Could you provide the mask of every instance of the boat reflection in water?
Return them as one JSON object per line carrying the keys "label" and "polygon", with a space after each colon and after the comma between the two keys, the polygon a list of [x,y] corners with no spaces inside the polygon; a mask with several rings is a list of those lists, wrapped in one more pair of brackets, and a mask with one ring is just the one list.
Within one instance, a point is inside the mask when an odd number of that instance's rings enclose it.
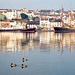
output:
{"label": "boat reflection in water", "polygon": [[56,33],[56,34],[53,32],[49,33],[51,32],[44,32],[40,33],[42,32],[38,33],[37,32],[35,33],[18,33],[20,32],[16,33],[12,32],[13,33],[9,32],[3,32],[1,33],[0,34],[0,51],[6,51],[4,52],[9,51],[9,52],[24,51],[28,51],[28,49],[41,49],[40,52],[43,50],[45,51],[49,51],[49,53],[52,49],[52,51],[55,50],[53,51],[58,50],[60,50],[62,52],[64,49],[65,48],[69,49],[70,51],[74,48],[75,42],[75,34],[73,33],[66,33],[68,34],[64,33],[65,34],[61,33]]}
{"label": "boat reflection in water", "polygon": [[74,50],[75,46],[75,33],[56,33],[50,32],[52,33],[46,32],[48,33],[44,32],[46,33],[41,33],[40,36],[40,49],[42,49],[41,52],[43,50],[45,52],[49,51],[50,53],[54,51],[54,52],[59,51],[60,51],[61,55],[63,54],[63,51],[67,51],[66,50],[70,52],[71,54],[71,50]]}
{"label": "boat reflection in water", "polygon": [[[27,75],[74,75],[75,73],[75,65],[74,67],[75,63],[75,59],[74,61],[75,57],[75,33],[61,33],[47,32],[43,32],[29,33],[25,33],[15,32],[17,33],[11,32],[1,32],[0,35],[0,64],[1,68],[0,66],[0,75],[6,75],[4,74],[11,75],[9,74],[16,75],[22,75],[26,74]],[[13,63],[17,65],[17,66],[12,68],[10,67],[9,67],[11,63]],[[27,66],[27,67],[22,69],[22,64],[28,65]],[[22,58],[24,58],[28,59],[28,61],[24,61],[23,63]]]}
{"label": "boat reflection in water", "polygon": [[[30,41],[30,33],[23,33],[17,32],[19,33],[15,32],[17,33],[13,32],[1,32],[0,35],[0,51],[10,51],[14,52],[23,50],[24,49],[24,45],[25,46],[25,50],[29,50],[27,48],[29,47],[26,47],[29,43]],[[32,33],[31,32],[31,34],[32,34]],[[33,34],[34,34],[34,33],[33,32]]]}

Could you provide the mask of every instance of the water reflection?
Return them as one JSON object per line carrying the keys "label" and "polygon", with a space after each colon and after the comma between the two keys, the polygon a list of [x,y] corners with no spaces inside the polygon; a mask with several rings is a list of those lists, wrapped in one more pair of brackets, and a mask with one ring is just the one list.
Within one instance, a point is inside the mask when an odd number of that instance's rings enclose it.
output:
{"label": "water reflection", "polygon": [[0,51],[10,51],[14,52],[23,50],[27,51],[29,46],[33,45],[32,44],[32,41],[33,37],[31,36],[34,36],[34,32],[33,34],[27,33],[11,33],[5,32],[7,33],[2,32],[1,34],[0,32]]}
{"label": "water reflection", "polygon": [[66,33],[62,34],[64,33],[58,33],[60,34],[55,34],[56,38],[57,47],[60,48],[61,52],[61,54],[62,54],[64,50],[69,50],[69,51],[71,55],[71,51],[74,50],[75,46],[75,33]]}
{"label": "water reflection", "polygon": [[[3,32],[1,33],[0,34],[0,68],[1,66],[0,71],[0,75],[6,75],[4,74],[11,75],[25,75],[23,74],[30,75],[74,75],[75,73],[74,68],[75,70],[75,59],[74,61],[75,55],[75,33],[60,33],[48,32],[44,32],[28,33],[19,33],[21,32],[16,33]],[[14,64],[11,64],[12,63]]]}
{"label": "water reflection", "polygon": [[42,48],[44,49],[47,48],[45,49],[49,48],[51,50],[55,50],[53,51],[57,50],[61,52],[61,56],[62,55],[64,50],[69,50],[70,54],[73,49],[74,51],[75,45],[75,33],[55,33],[57,34],[53,33],[48,33],[50,32],[46,33],[41,33],[40,38],[40,43]]}
{"label": "water reflection", "polygon": [[37,33],[39,32],[33,33],[18,33],[20,32],[16,33],[2,32],[0,34],[0,51],[11,52],[24,51],[28,51],[30,49],[40,49],[40,52],[47,52],[56,51],[60,51],[61,55],[63,54],[63,51],[67,49],[71,54],[72,49],[73,51],[75,47],[75,33],[58,33],[50,32],[52,33],[48,32],[44,32],[40,33],[42,32]]}

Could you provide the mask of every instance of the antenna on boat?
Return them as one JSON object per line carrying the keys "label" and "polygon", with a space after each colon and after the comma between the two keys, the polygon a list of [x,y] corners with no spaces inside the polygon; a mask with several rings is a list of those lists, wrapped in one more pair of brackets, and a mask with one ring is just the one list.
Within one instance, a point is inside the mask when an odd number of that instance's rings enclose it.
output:
{"label": "antenna on boat", "polygon": [[63,28],[63,6],[62,4],[61,15],[62,26]]}
{"label": "antenna on boat", "polygon": [[73,19],[72,8],[72,4],[71,0],[70,1],[70,10],[69,14],[70,18],[70,25],[72,28],[71,22]]}
{"label": "antenna on boat", "polygon": [[70,1],[70,11],[72,11],[72,4],[71,0]]}

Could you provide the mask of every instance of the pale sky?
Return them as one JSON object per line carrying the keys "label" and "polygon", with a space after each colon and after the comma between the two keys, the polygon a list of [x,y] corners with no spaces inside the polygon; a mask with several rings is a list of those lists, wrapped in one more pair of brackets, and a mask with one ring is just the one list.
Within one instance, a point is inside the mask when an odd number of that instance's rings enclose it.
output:
{"label": "pale sky", "polygon": [[[9,8],[16,9],[14,8],[18,9],[22,8],[33,9],[61,9],[62,3],[65,10],[69,10],[71,7],[74,11],[75,9],[75,0],[0,0],[0,9],[3,8]],[[71,6],[70,4],[71,2]]]}

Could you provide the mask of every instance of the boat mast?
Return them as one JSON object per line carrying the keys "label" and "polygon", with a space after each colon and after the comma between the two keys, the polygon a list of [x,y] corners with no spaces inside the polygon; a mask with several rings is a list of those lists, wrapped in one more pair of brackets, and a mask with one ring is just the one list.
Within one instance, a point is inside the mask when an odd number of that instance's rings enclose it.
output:
{"label": "boat mast", "polygon": [[63,23],[63,6],[62,4],[61,15],[62,27],[64,26]]}
{"label": "boat mast", "polygon": [[69,12],[70,20],[70,26],[72,27],[71,21],[73,20],[72,8],[72,5],[71,0],[70,1],[70,14]]}

